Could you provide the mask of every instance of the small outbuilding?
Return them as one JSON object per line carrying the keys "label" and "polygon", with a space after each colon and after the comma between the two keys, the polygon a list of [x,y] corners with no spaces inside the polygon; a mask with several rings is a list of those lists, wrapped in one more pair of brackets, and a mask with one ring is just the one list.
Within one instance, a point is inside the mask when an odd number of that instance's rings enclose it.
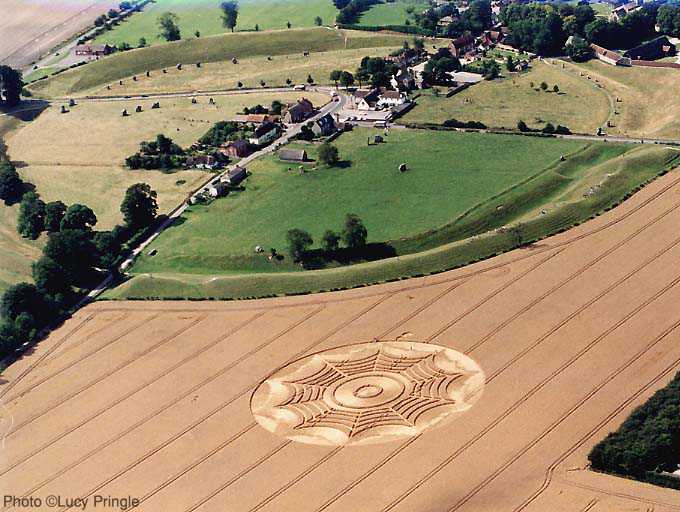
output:
{"label": "small outbuilding", "polygon": [[278,152],[279,158],[284,161],[300,162],[304,162],[308,160],[308,156],[306,151],[301,149],[300,150],[292,149],[283,149]]}
{"label": "small outbuilding", "polygon": [[224,196],[228,193],[228,187],[226,184],[218,181],[212,183],[208,187],[208,194],[212,197],[216,198]]}

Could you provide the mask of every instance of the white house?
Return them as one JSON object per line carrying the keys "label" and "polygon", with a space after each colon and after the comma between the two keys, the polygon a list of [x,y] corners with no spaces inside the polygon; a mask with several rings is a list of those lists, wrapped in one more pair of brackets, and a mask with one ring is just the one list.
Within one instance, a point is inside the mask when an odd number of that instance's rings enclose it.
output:
{"label": "white house", "polygon": [[249,140],[250,143],[256,145],[263,145],[268,143],[272,141],[277,138],[279,129],[277,125],[271,122],[264,122],[255,129],[253,136]]}
{"label": "white house", "polygon": [[379,95],[379,98],[377,104],[377,108],[389,107],[393,107],[402,105],[408,102],[408,99],[405,94],[399,91],[386,90],[382,90]]}

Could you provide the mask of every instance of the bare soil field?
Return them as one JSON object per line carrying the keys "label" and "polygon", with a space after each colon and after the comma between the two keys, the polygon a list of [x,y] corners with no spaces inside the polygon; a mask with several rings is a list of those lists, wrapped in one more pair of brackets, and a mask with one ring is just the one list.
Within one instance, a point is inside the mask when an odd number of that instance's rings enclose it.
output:
{"label": "bare soil field", "polygon": [[109,8],[116,7],[119,2],[108,0],[4,0],[2,4],[2,17],[0,21],[0,63],[20,67],[25,66],[64,40],[90,25],[96,17],[106,12]]}
{"label": "bare soil field", "polygon": [[[242,302],[98,302],[78,312],[31,353],[4,372],[0,396],[5,404],[4,423],[11,424],[0,463],[0,486],[6,494],[44,498],[52,494],[70,498],[102,496],[139,498],[141,511],[163,511],[521,511],[680,511],[680,492],[590,472],[585,459],[591,446],[611,431],[680,369],[680,266],[680,176],[672,172],[642,190],[623,205],[575,229],[530,247],[440,275],[343,292]],[[298,442],[308,435],[325,442]]]}

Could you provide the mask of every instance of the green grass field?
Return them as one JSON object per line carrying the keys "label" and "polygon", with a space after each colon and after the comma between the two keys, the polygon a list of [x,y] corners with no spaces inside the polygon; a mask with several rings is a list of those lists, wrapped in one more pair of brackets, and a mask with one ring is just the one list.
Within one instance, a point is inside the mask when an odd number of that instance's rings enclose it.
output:
{"label": "green grass field", "polygon": [[[203,299],[207,298],[238,299],[319,292],[343,289],[425,275],[463,266],[515,248],[518,241],[507,232],[492,230],[475,237],[442,244],[431,249],[394,258],[343,267],[301,272],[201,275],[170,271],[158,273],[134,273],[131,278],[105,294],[102,299]],[[549,167],[546,171],[501,195],[486,205],[468,212],[467,217],[477,215],[480,219],[489,215],[505,215],[498,211],[496,205],[501,204],[517,211],[532,207],[542,199],[551,201],[574,189],[583,174],[590,174],[592,161],[599,170],[595,172],[605,176],[595,194],[586,197],[578,196],[574,201],[522,219],[523,243],[535,241],[579,224],[624,200],[646,183],[680,164],[680,155],[676,150],[655,146],[636,147],[596,144],[578,152],[564,162]]]}
{"label": "green grass field", "polygon": [[[389,3],[384,1],[374,5],[362,15],[358,22],[361,25],[371,26],[394,25],[404,25],[406,20],[414,24],[414,14],[420,13],[428,8],[430,4],[424,0],[397,0]],[[412,13],[407,12],[410,8],[414,9]]]}
{"label": "green grass field", "polygon": [[[117,44],[124,42],[136,47],[141,37],[145,38],[148,44],[160,44],[166,41],[159,36],[157,20],[160,15],[166,12],[173,12],[178,16],[180,29],[182,38],[195,38],[195,32],[199,31],[202,37],[229,32],[223,27],[218,0],[158,0],[154,3],[150,4],[140,13],[134,15],[114,29],[103,34],[96,39],[97,43]],[[239,5],[239,13],[236,31],[252,31],[258,24],[260,30],[281,29],[287,28],[287,21],[295,28],[315,26],[315,17],[320,16],[324,24],[332,26],[338,11],[330,0],[240,0]]]}
{"label": "green grass field", "polygon": [[241,59],[264,56],[301,55],[304,51],[315,52],[328,52],[336,50],[368,49],[400,46],[405,39],[405,35],[382,34],[321,28],[283,30],[254,33],[235,33],[182,41],[120,53],[32,84],[29,88],[32,93],[41,97],[61,97],[94,89],[134,75],[142,75],[147,71],[173,67],[178,63],[192,64],[198,62],[203,63],[229,61],[234,57]]}
{"label": "green grass field", "polygon": [[[253,256],[253,248],[258,245],[286,252],[286,231],[293,228],[306,229],[318,241],[326,229],[340,230],[345,214],[356,213],[364,219],[368,229],[370,242],[398,241],[402,237],[411,237],[446,224],[467,210],[536,173],[566,154],[584,147],[582,142],[506,136],[401,130],[392,131],[384,144],[367,146],[367,138],[381,132],[369,129],[359,129],[340,137],[336,143],[346,167],[312,169],[300,176],[296,166],[281,162],[273,155],[249,165],[250,176],[245,192],[237,193],[209,205],[192,207],[178,226],[166,231],[152,246],[158,250],[157,257],[142,257],[133,272],[217,273],[239,271],[277,271],[293,268],[289,263],[273,267],[262,257]],[[400,163],[406,163],[411,171],[402,174],[397,171]],[[314,155],[315,146],[305,145],[310,155]]]}
{"label": "green grass field", "polygon": [[[561,69],[560,64],[553,65],[533,60],[530,72],[519,74],[511,74],[500,80],[484,81],[450,98],[446,98],[443,88],[439,97],[435,97],[431,90],[425,91],[417,101],[418,105],[403,118],[403,122],[422,123],[440,123],[451,118],[466,121],[480,121],[490,127],[515,128],[519,120],[523,120],[531,127],[542,128],[547,122],[567,126],[574,132],[591,134],[606,122],[609,115],[610,104],[605,93],[586,80],[573,73]],[[556,83],[560,90],[559,94],[540,90],[539,86],[544,80],[551,90]]]}

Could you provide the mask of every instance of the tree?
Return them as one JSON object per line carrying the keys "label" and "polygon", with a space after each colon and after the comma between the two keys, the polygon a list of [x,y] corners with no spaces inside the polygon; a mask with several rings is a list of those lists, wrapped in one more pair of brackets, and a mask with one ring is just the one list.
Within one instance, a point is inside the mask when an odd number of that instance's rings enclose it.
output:
{"label": "tree", "polygon": [[43,256],[51,259],[62,267],[65,275],[69,282],[76,283],[85,275],[89,272],[96,261],[96,251],[92,239],[91,232],[83,230],[63,230],[59,232],[50,234],[43,251]]}
{"label": "tree", "polygon": [[259,32],[259,24],[256,24],[254,28],[256,32]]}
{"label": "tree", "polygon": [[322,247],[325,252],[333,252],[338,250],[341,237],[340,235],[331,230],[327,230],[323,235],[322,240]]}
{"label": "tree", "polygon": [[370,80],[370,75],[367,69],[360,67],[355,74],[355,78],[359,83],[359,87],[361,87],[363,83],[364,83]]}
{"label": "tree", "polygon": [[222,18],[223,26],[229,29],[233,32],[237,24],[238,14],[238,1],[223,1],[220,5],[222,12]]}
{"label": "tree", "polygon": [[81,230],[91,230],[97,222],[97,218],[93,211],[87,206],[79,204],[74,204],[69,206],[60,224],[60,230],[76,229]]}
{"label": "tree", "polygon": [[519,120],[517,124],[517,129],[521,132],[525,132],[529,131],[529,128],[526,123],[522,120]]}
{"label": "tree", "polygon": [[311,236],[308,232],[298,229],[292,229],[287,232],[286,236],[289,246],[289,250],[291,255],[296,262],[300,261],[306,252],[313,243],[313,240]]}
{"label": "tree", "polygon": [[159,28],[159,36],[163,38],[167,41],[178,41],[181,37],[180,29],[178,25],[178,16],[171,12],[166,12],[159,16],[157,21]]}
{"label": "tree", "polygon": [[139,40],[138,44],[138,48],[143,48],[147,46],[147,40],[143,37],[142,36]]}
{"label": "tree", "polygon": [[315,25],[318,26],[322,26],[323,22],[322,18],[320,16],[316,16],[315,21]]}
{"label": "tree", "polygon": [[506,69],[509,71],[514,71],[515,69],[515,63],[511,55],[507,55],[506,60]]}
{"label": "tree", "polygon": [[46,231],[51,232],[56,232],[60,230],[62,220],[67,210],[67,206],[61,201],[54,201],[47,204],[45,208],[45,222],[44,222]]}
{"label": "tree", "polygon": [[114,266],[122,248],[120,239],[112,231],[103,231],[94,233],[93,241],[98,257],[97,265],[102,268],[110,269]]}
{"label": "tree", "polygon": [[593,57],[593,51],[587,41],[580,37],[574,36],[571,43],[565,46],[565,52],[574,62],[584,62]]}
{"label": "tree", "polygon": [[25,238],[36,239],[45,228],[45,204],[36,193],[31,191],[24,194],[20,206],[17,228],[18,232]]}
{"label": "tree", "polygon": [[5,65],[0,65],[0,106],[13,107],[17,105],[20,101],[20,95],[24,85],[21,72]]}
{"label": "tree", "polygon": [[156,216],[158,208],[156,199],[158,194],[150,188],[149,184],[139,183],[129,187],[122,202],[120,209],[123,214],[125,223],[131,230],[136,231],[150,225],[154,220]]}
{"label": "tree", "polygon": [[319,146],[318,153],[318,158],[320,162],[328,166],[333,166],[337,164],[339,160],[339,155],[337,147],[330,145],[332,144],[325,143]]}
{"label": "tree", "polygon": [[330,80],[334,82],[337,90],[338,87],[338,83],[341,77],[342,73],[342,71],[337,69],[331,71],[329,76]]}
{"label": "tree", "polygon": [[656,21],[662,33],[675,37],[680,37],[680,6],[676,5],[662,5],[658,11]]}
{"label": "tree", "polygon": [[314,84],[314,80],[312,76],[311,77],[311,73],[310,75],[308,75],[306,82],[310,85]]}
{"label": "tree", "polygon": [[292,83],[292,80],[289,78],[286,79],[286,83],[289,87]]}
{"label": "tree", "polygon": [[201,32],[198,30],[197,29],[194,33],[194,34],[196,38],[200,38],[201,36]]}
{"label": "tree", "polygon": [[286,25],[289,30],[292,26],[291,22],[289,20],[286,24]]}
{"label": "tree", "polygon": [[19,200],[24,191],[24,185],[17,171],[13,164],[6,160],[0,160],[0,200],[2,200],[9,205]]}
{"label": "tree", "polygon": [[559,89],[560,90],[558,85],[556,83],[553,87],[553,92],[555,93],[559,93]]}
{"label": "tree", "polygon": [[548,88],[548,84],[545,82],[541,82],[540,87],[541,90],[546,91]]}
{"label": "tree", "polygon": [[348,88],[354,84],[354,77],[351,73],[347,71],[343,71],[341,75],[340,80],[341,85],[347,89]]}
{"label": "tree", "polygon": [[23,282],[9,287],[4,293],[0,302],[0,315],[3,319],[13,322],[23,313],[27,313],[40,322],[44,321],[47,316],[47,310],[45,302],[42,296],[35,285]]}
{"label": "tree", "polygon": [[342,234],[342,238],[347,247],[351,249],[359,248],[366,245],[367,235],[367,230],[362,221],[356,214],[347,214],[345,221],[345,226]]}
{"label": "tree", "polygon": [[63,267],[53,259],[45,256],[32,264],[32,273],[36,286],[40,292],[50,297],[55,298],[59,297],[58,302],[62,302],[64,297],[68,295],[71,291],[71,282],[65,272]]}

